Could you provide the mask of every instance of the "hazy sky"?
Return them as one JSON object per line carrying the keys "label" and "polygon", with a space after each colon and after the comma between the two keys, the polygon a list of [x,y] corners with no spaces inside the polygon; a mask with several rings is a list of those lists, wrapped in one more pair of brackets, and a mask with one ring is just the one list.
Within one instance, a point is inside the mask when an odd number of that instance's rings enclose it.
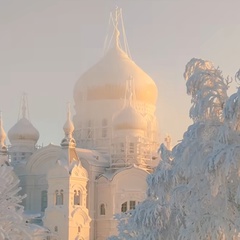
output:
{"label": "hazy sky", "polygon": [[[47,144],[51,142],[59,144],[64,135],[62,128],[66,118],[66,104],[69,100],[73,105],[73,88],[75,83],[84,72],[102,57],[104,42],[107,32],[109,13],[114,10],[116,5],[122,8],[128,42],[133,60],[154,79],[159,89],[159,98],[157,106],[157,113],[159,117],[161,133],[163,139],[166,132],[172,135],[174,142],[181,139],[183,133],[191,122],[188,117],[188,113],[190,105],[190,97],[186,95],[185,82],[183,78],[183,74],[186,63],[193,57],[209,60],[222,69],[224,75],[233,76],[240,66],[240,0],[234,0],[164,0],[91,0],[0,0],[0,108],[3,113],[5,130],[8,131],[16,122],[18,118],[20,99],[23,92],[28,94],[29,107],[31,120],[40,133],[39,144]],[[233,91],[237,88],[233,86]]]}

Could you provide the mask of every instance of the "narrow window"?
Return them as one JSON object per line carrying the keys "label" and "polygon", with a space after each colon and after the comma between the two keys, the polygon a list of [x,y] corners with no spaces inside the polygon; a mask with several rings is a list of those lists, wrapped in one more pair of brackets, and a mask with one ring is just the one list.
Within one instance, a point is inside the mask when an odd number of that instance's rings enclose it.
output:
{"label": "narrow window", "polygon": [[79,225],[78,227],[78,233],[82,232],[81,231],[81,229]]}
{"label": "narrow window", "polygon": [[47,207],[47,191],[45,190],[41,192],[41,211],[44,212]]}
{"label": "narrow window", "polygon": [[75,189],[74,194],[74,205],[80,205],[80,191],[76,191]]}
{"label": "narrow window", "polygon": [[55,195],[56,195],[55,200],[56,198],[56,205],[63,205],[63,190],[60,191],[60,194],[58,190],[56,190]]}
{"label": "narrow window", "polygon": [[59,191],[57,189],[55,192],[55,205],[58,205],[58,199]]}
{"label": "narrow window", "polygon": [[60,193],[60,205],[63,205],[63,190],[61,190]]}
{"label": "narrow window", "polygon": [[130,201],[130,210],[131,210],[135,209],[136,203],[136,201]]}
{"label": "narrow window", "polygon": [[100,215],[105,215],[106,214],[105,205],[106,204],[101,204],[100,207]]}
{"label": "narrow window", "polygon": [[56,225],[54,228],[55,233],[56,232],[58,232],[58,227]]}
{"label": "narrow window", "polygon": [[121,206],[121,212],[126,212],[127,210],[127,202],[124,202]]}

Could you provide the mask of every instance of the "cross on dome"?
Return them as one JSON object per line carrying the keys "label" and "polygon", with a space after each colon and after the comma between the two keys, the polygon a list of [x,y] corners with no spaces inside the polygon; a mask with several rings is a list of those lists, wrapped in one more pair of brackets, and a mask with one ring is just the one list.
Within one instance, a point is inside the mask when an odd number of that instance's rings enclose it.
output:
{"label": "cross on dome", "polygon": [[23,93],[21,100],[17,123],[8,131],[8,137],[11,144],[13,145],[18,144],[16,145],[22,144],[28,142],[28,144],[35,146],[39,138],[39,133],[37,129],[33,126],[29,119],[29,112],[28,107],[27,94]]}
{"label": "cross on dome", "polygon": [[[122,9],[117,7],[116,6],[115,12],[111,12],[110,14],[109,23],[109,29],[112,29],[113,27],[113,33],[112,31],[110,38],[107,33],[107,35],[105,40],[104,49],[104,53],[105,53],[110,49],[111,45],[117,49],[122,49],[127,55],[131,60],[131,56],[127,41],[124,25],[122,13]],[[120,31],[122,35],[122,43],[121,45],[120,36]],[[111,31],[109,30],[108,32],[111,32],[112,30]],[[122,45],[123,43],[123,47]]]}
{"label": "cross on dome", "polygon": [[132,76],[129,76],[129,77],[126,82],[125,102],[123,107],[121,111],[116,114],[113,118],[113,125],[114,129],[123,130],[123,129],[127,130],[134,129],[132,130],[141,129],[146,129],[147,124],[146,121],[142,115],[136,110],[135,105],[135,91],[134,80]]}
{"label": "cross on dome", "polygon": [[119,47],[119,41],[120,33],[118,28],[119,18],[121,13],[121,9],[120,9],[117,7],[116,7],[114,23],[113,22],[114,26],[115,44],[116,47]]}
{"label": "cross on dome", "polygon": [[74,126],[72,120],[71,121],[71,116],[70,103],[68,103],[67,117],[67,121],[65,123],[63,127],[65,134],[66,137],[68,137],[72,138],[72,134],[74,130]]}
{"label": "cross on dome", "polygon": [[61,146],[74,147],[76,146],[76,144],[75,140],[72,135],[74,130],[74,126],[72,121],[71,118],[70,103],[68,103],[67,114],[67,119],[63,127],[63,128],[65,135],[65,136],[61,143]]}
{"label": "cross on dome", "polygon": [[20,104],[19,115],[18,119],[22,118],[26,118],[29,119],[29,112],[28,105],[27,94],[24,92],[22,96]]}

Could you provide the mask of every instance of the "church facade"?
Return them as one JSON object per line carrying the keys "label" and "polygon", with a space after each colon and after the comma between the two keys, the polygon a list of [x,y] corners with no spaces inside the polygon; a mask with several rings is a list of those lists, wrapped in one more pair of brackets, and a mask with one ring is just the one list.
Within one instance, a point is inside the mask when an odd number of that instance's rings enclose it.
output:
{"label": "church facade", "polygon": [[22,107],[22,115],[20,119],[8,132],[8,137],[11,144],[8,150],[11,164],[20,180],[21,194],[27,195],[23,202],[26,213],[37,214],[40,225],[51,231],[51,239],[71,240],[75,239],[88,240],[104,240],[108,237],[117,233],[117,223],[114,219],[115,214],[133,209],[140,202],[144,199],[147,186],[146,177],[158,163],[158,156],[156,152],[159,145],[157,120],[155,113],[158,90],[153,80],[132,60],[127,52],[120,46],[118,24],[118,19],[122,11],[116,11],[116,17],[114,23],[114,42],[103,58],[81,76],[74,86],[75,114],[72,119],[69,109],[66,122],[63,128],[63,139],[59,146],[50,144],[44,147],[37,148],[37,143],[39,136],[39,132],[28,119],[26,112],[26,100],[23,96]]}

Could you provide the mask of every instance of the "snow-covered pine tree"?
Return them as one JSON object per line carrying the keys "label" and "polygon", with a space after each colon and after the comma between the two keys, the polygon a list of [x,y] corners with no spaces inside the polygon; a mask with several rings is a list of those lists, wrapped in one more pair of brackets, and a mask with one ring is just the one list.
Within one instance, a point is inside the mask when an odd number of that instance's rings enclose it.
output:
{"label": "snow-covered pine tree", "polygon": [[18,181],[14,176],[12,167],[5,164],[0,165],[0,239],[18,240],[22,239],[23,240],[30,239],[29,233],[28,235],[26,225],[23,221],[23,209],[21,205],[18,205],[22,202],[22,197],[17,195],[20,189],[17,187]]}
{"label": "snow-covered pine tree", "polygon": [[9,166],[7,155],[7,150],[5,144],[6,133],[5,132],[2,125],[2,118],[0,115],[0,240],[25,240],[32,239],[28,232],[29,230],[26,225],[23,216],[23,208],[20,204],[23,197],[18,195],[20,189],[18,186],[19,181],[15,175],[11,166]]}

